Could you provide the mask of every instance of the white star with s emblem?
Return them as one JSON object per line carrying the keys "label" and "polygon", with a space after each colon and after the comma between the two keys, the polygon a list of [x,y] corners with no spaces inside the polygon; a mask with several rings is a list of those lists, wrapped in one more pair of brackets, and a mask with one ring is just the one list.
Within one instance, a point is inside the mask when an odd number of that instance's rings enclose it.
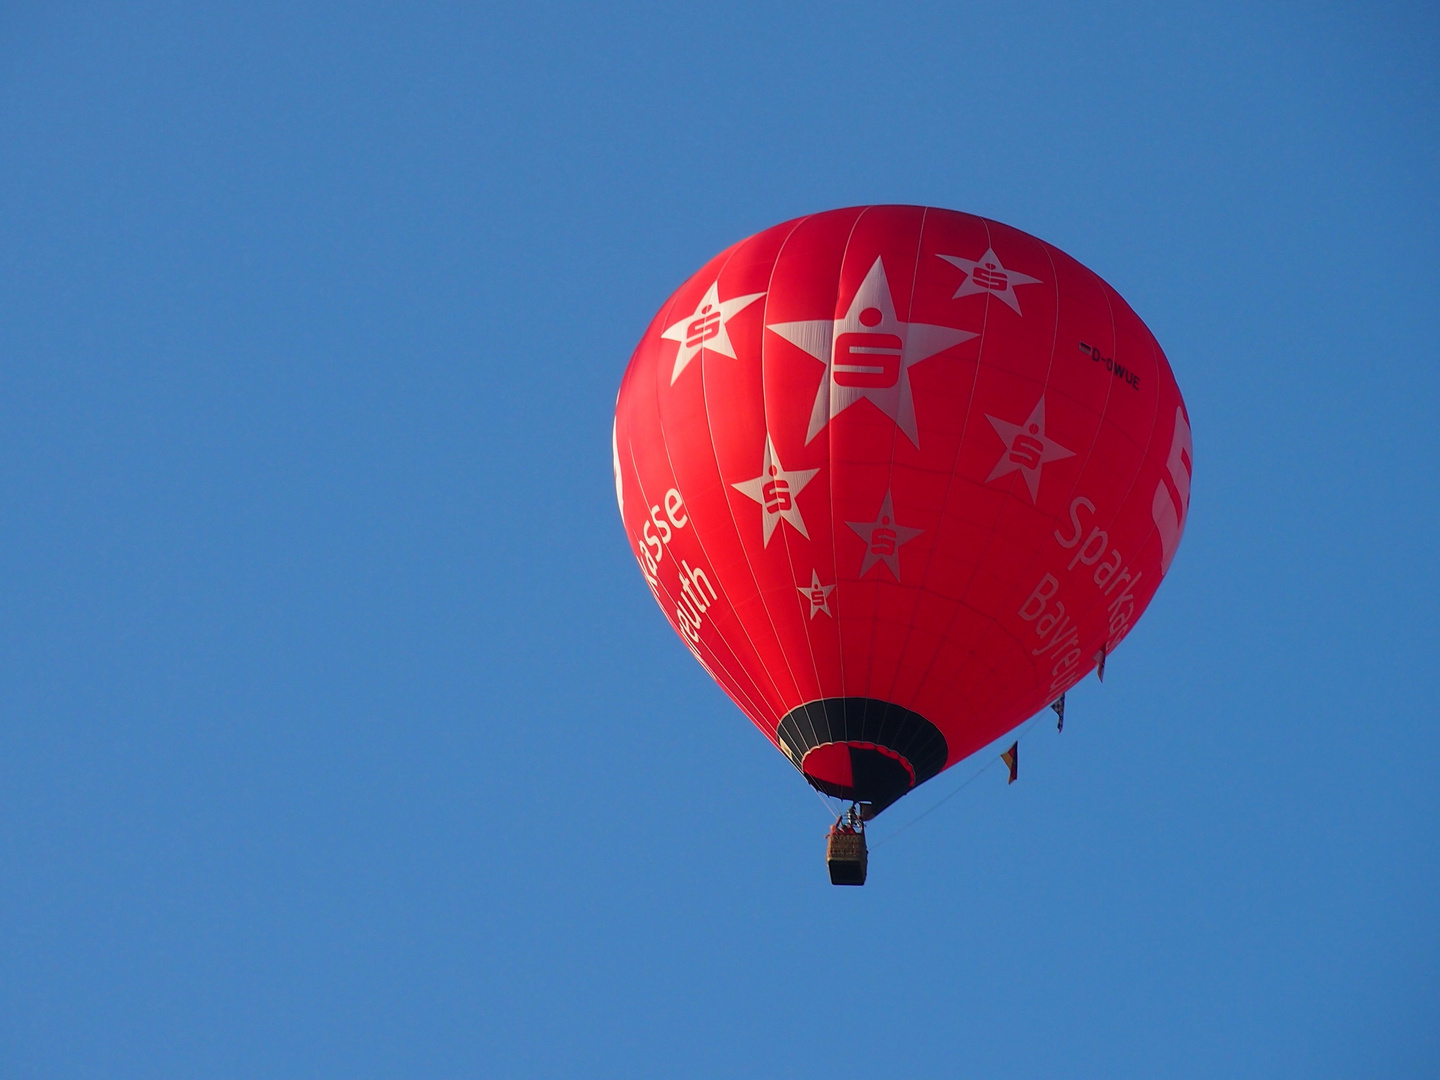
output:
{"label": "white star with s emblem", "polygon": [[1038,493],[1043,465],[1048,462],[1074,456],[1074,452],[1062,446],[1045,435],[1045,405],[1043,395],[1023,424],[1014,424],[987,414],[987,418],[1005,446],[1001,457],[987,479],[987,483],[1017,470],[1022,473],[1034,503],[1038,502]]}
{"label": "white star with s emblem", "polygon": [[991,246],[978,260],[969,260],[957,256],[943,255],[938,256],[963,271],[967,275],[951,299],[979,293],[990,293],[1010,306],[1017,314],[1021,314],[1018,298],[1015,292],[1015,286],[1044,283],[1040,280],[1004,267]]}
{"label": "white star with s emblem", "polygon": [[876,562],[883,562],[891,572],[896,582],[900,582],[899,550],[901,546],[922,533],[923,529],[901,526],[895,520],[891,492],[888,491],[875,520],[871,522],[845,522],[866,543],[867,547],[860,572],[862,578]]}
{"label": "white star with s emblem", "polygon": [[979,335],[952,327],[898,320],[882,259],[877,257],[842,318],[769,324],[767,328],[825,364],[826,369],[817,391],[805,441],[807,446],[833,417],[861,399],[867,399],[900,427],[914,445],[919,446],[909,368],[944,350]]}
{"label": "white star with s emblem", "polygon": [[727,323],[734,315],[765,295],[763,292],[735,297],[725,301],[718,299],[718,280],[711,284],[693,313],[663,331],[660,337],[680,343],[670,381],[672,386],[694,357],[704,349],[734,359],[736,355],[728,333]]}
{"label": "white star with s emblem", "polygon": [[816,469],[788,471],[783,468],[767,434],[760,477],[731,485],[761,506],[764,547],[768,547],[772,535],[779,521],[786,521],[808,540],[808,533],[798,505],[798,495],[820,470]]}
{"label": "white star with s emblem", "polygon": [[834,585],[822,585],[818,575],[818,570],[812,569],[812,580],[810,586],[796,586],[797,590],[806,601],[810,604],[809,617],[812,621],[817,613],[822,612],[829,616],[833,617],[828,603],[829,594],[838,586]]}

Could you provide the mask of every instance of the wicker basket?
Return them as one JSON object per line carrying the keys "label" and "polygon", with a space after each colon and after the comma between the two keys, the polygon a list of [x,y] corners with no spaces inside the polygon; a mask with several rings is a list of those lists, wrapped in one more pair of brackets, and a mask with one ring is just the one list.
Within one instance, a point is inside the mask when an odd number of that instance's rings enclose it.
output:
{"label": "wicker basket", "polygon": [[829,834],[827,841],[827,864],[833,885],[863,885],[866,879],[868,864],[868,850],[863,832],[851,833],[836,831]]}

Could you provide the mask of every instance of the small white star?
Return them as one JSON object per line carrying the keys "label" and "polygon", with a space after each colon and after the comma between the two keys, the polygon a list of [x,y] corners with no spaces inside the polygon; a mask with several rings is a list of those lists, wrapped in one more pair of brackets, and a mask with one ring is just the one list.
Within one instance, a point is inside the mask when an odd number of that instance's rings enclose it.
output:
{"label": "small white star", "polygon": [[767,434],[761,473],[759,477],[731,485],[761,506],[764,547],[767,546],[779,520],[786,521],[808,540],[808,533],[797,502],[798,495],[820,470],[818,469],[786,471],[775,453],[772,442]]}
{"label": "small white star", "polygon": [[979,336],[975,333],[950,327],[898,320],[882,259],[877,257],[842,319],[823,319],[771,324],[768,328],[827,366],[816,394],[805,442],[807,446],[833,417],[861,399],[867,399],[898,425],[918,448],[918,437],[909,368],[950,347]]}
{"label": "small white star", "polygon": [[828,603],[828,596],[835,589],[836,585],[822,585],[818,575],[818,570],[812,569],[812,580],[810,586],[797,586],[797,590],[810,604],[809,617],[812,621],[817,612],[822,612],[829,616],[833,617]]}
{"label": "small white star", "polygon": [[862,578],[876,562],[883,562],[891,572],[896,581],[900,582],[899,547],[920,534],[925,530],[901,526],[895,520],[891,494],[888,490],[875,521],[869,522],[845,522],[849,527],[866,542],[867,547],[860,573]]}
{"label": "small white star", "polygon": [[1001,457],[986,481],[991,481],[1018,470],[1022,472],[1034,504],[1038,499],[1038,492],[1043,464],[1072,456],[1074,452],[1045,436],[1045,421],[1044,400],[1043,395],[1023,424],[1014,424],[987,414],[987,418],[1006,446]]}
{"label": "small white star", "polygon": [[692,314],[664,330],[660,337],[680,343],[670,380],[672,386],[696,355],[703,350],[711,351],[734,359],[735,355],[726,324],[734,315],[765,295],[764,292],[735,297],[722,302],[718,298],[718,280],[711,284]]}
{"label": "small white star", "polygon": [[966,276],[952,298],[956,298],[979,293],[990,293],[1010,306],[1017,314],[1021,313],[1018,298],[1015,292],[1015,286],[1044,283],[1040,280],[1004,267],[992,247],[988,247],[979,260],[969,260],[957,256],[945,255],[937,256],[965,272]]}

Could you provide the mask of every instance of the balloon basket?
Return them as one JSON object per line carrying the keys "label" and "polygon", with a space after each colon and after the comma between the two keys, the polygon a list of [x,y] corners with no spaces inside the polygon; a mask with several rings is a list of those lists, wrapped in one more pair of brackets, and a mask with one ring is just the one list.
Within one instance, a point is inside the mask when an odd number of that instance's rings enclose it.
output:
{"label": "balloon basket", "polygon": [[826,859],[832,885],[860,886],[865,884],[868,865],[868,851],[863,830],[845,831],[838,825],[828,834]]}

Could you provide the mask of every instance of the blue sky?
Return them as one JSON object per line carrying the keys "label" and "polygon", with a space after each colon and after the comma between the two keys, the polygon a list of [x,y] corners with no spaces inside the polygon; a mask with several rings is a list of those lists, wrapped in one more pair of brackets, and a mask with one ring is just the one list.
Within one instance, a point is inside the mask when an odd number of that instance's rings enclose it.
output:
{"label": "blue sky", "polygon": [[[1437,811],[1437,294],[1440,290],[1440,21],[1427,5],[568,5],[252,4],[11,5],[0,19],[0,1072],[9,1077],[1421,1077],[1440,1073],[1440,815]],[[618,526],[607,442],[615,392],[630,349],[669,291],[724,245],[795,214],[864,202],[918,202],[984,214],[1044,237],[1099,272],[1129,300],[1164,344],[1190,408],[1197,456],[1191,523],[1168,580],[1106,672],[1072,692],[1064,735],[1043,721],[1023,741],[1019,784],[994,767],[903,832],[985,762],[952,769],[875,823],[870,885],[834,890],[821,863],[825,815],[811,790],[705,677],[653,607]]]}

